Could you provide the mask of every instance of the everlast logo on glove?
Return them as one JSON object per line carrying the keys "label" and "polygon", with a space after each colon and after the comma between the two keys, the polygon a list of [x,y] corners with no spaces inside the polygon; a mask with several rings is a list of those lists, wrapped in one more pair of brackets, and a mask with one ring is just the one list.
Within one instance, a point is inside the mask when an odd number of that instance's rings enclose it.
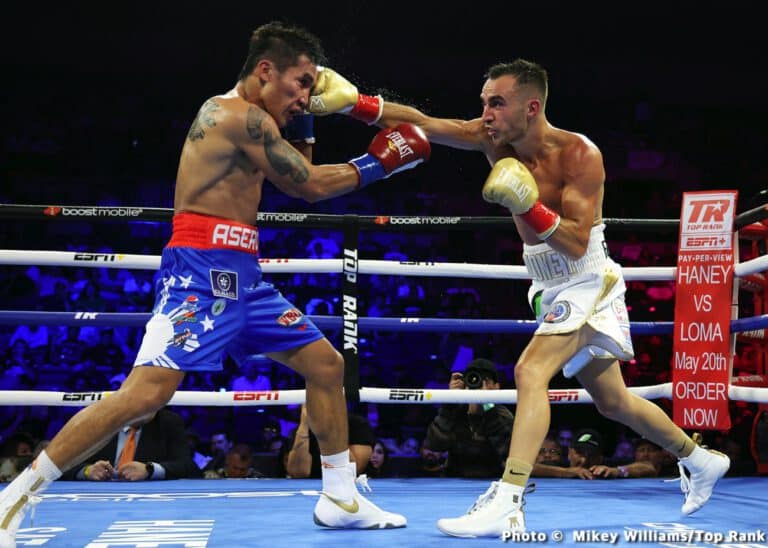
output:
{"label": "everlast logo on glove", "polygon": [[389,148],[399,153],[401,160],[411,155],[415,154],[413,149],[408,144],[406,140],[399,131],[394,131],[388,135],[389,139]]}

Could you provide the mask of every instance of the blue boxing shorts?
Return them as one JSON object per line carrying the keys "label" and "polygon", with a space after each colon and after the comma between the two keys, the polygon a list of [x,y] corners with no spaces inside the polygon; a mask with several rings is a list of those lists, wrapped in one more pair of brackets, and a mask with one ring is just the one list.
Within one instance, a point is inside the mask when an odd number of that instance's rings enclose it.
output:
{"label": "blue boxing shorts", "polygon": [[151,365],[186,371],[221,370],[224,354],[228,353],[237,361],[249,355],[283,351],[303,346],[324,337],[318,328],[271,284],[262,281],[262,272],[258,262],[258,233],[255,227],[217,217],[184,212],[173,216],[173,234],[162,255],[153,315],[146,325],[146,331],[134,365]]}

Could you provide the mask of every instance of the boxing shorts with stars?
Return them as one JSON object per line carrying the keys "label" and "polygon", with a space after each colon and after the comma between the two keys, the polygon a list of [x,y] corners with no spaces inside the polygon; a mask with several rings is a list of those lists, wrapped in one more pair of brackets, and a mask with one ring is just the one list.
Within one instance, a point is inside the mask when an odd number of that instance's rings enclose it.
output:
{"label": "boxing shorts with stars", "polygon": [[262,273],[258,260],[258,232],[256,227],[213,216],[182,212],[173,217],[173,235],[163,251],[152,318],[146,323],[146,331],[134,365],[152,365],[185,371],[220,370],[225,353],[229,353],[238,363],[249,355],[283,351],[303,346],[324,337],[318,328],[271,284],[262,281]]}

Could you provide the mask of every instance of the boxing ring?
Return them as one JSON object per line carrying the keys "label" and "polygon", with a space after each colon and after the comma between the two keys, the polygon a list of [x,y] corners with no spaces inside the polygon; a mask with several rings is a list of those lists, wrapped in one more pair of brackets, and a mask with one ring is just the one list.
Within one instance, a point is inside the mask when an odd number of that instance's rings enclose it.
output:
{"label": "boxing ring", "polygon": [[[449,543],[498,544],[498,539],[461,540],[441,535],[434,525],[437,518],[462,514],[486,488],[489,481],[440,478],[373,479],[368,497],[381,507],[403,513],[409,519],[406,530],[358,531],[331,531],[314,526],[311,516],[320,485],[319,480],[256,479],[244,480],[179,480],[158,482],[114,483],[55,482],[45,493],[31,525],[27,516],[17,538],[18,546],[195,546],[336,545],[363,542],[373,546],[387,546],[405,540],[421,547]],[[433,230],[514,229],[511,218],[483,217],[428,217],[329,215],[294,213],[259,213],[258,227],[332,228],[343,231],[343,257],[335,259],[260,259],[264,274],[342,274],[342,316],[309,316],[322,331],[339,331],[346,365],[345,392],[349,401],[381,404],[516,403],[516,390],[485,391],[359,386],[359,334],[374,331],[421,333],[433,332],[532,334],[537,324],[532,320],[399,317],[360,317],[357,308],[359,275],[382,275],[529,280],[525,266],[364,259],[357,255],[362,231],[371,229],[400,231]],[[591,546],[640,543],[670,546],[768,546],[768,480],[756,477],[724,477],[707,506],[688,518],[679,513],[683,499],[678,482],[650,479],[586,481],[534,477],[536,491],[526,502],[528,534],[520,542]],[[0,204],[0,217],[30,221],[59,222],[75,219],[97,222],[106,220],[171,221],[172,210],[157,208],[119,208],[84,206],[41,206]],[[0,264],[157,270],[160,256],[52,251],[0,250]],[[150,313],[63,312],[0,309],[0,325],[33,324],[80,326],[144,326]],[[168,405],[223,406],[287,405],[304,402],[304,389],[254,392],[177,392]],[[0,405],[83,406],[108,396],[109,392],[0,391]],[[735,266],[735,277],[762,292],[768,285],[761,273],[768,270],[768,255],[764,254]],[[768,314],[758,313],[754,317],[732,319],[730,326],[734,335],[764,342]],[[675,267],[623,267],[625,280],[674,281]],[[727,390],[729,400],[768,404],[768,388],[731,383]],[[768,231],[761,222],[768,214],[763,207],[737,216],[737,227],[768,241]],[[668,229],[676,227],[677,220],[605,219],[606,225],[634,229]],[[587,391],[575,389],[550,389],[552,404],[591,404]],[[634,336],[672,334],[673,322],[631,322]],[[673,399],[672,382],[629,389],[645,399]]]}

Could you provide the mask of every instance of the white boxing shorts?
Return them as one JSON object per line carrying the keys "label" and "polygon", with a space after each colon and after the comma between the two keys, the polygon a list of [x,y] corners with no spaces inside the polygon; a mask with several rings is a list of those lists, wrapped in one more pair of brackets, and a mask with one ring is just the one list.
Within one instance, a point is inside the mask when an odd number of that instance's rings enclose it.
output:
{"label": "white boxing shorts", "polygon": [[574,260],[554,250],[545,242],[534,246],[524,245],[523,259],[532,281],[528,294],[528,299],[535,313],[538,326],[534,334],[541,335],[566,334],[575,332],[586,324],[596,331],[596,335],[587,346],[581,349],[565,363],[563,372],[566,377],[571,378],[595,358],[612,358],[629,361],[634,355],[625,298],[626,288],[620,266],[609,257],[604,236],[605,224],[592,227],[587,252],[579,260]]}

